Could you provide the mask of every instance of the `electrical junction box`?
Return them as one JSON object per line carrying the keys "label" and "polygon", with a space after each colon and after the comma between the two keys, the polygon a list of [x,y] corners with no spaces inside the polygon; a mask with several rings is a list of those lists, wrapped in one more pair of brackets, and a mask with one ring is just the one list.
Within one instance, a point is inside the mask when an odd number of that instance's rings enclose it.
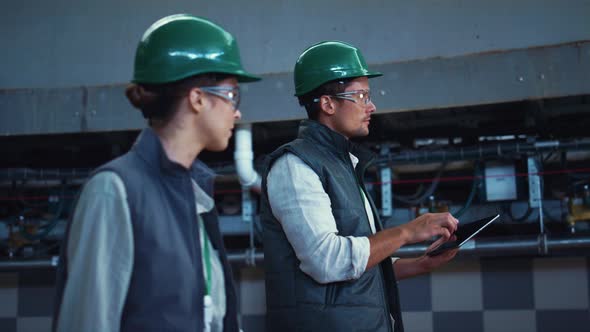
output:
{"label": "electrical junction box", "polygon": [[515,166],[511,164],[486,163],[484,172],[485,184],[485,190],[486,200],[490,202],[496,201],[517,200],[517,188],[516,181]]}

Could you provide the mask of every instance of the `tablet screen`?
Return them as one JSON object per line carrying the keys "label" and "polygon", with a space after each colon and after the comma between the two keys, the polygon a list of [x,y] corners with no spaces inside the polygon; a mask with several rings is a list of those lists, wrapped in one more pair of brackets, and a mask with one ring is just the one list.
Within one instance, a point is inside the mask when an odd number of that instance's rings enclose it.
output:
{"label": "tablet screen", "polygon": [[440,254],[445,251],[451,249],[457,248],[463,245],[490,224],[494,221],[498,219],[500,215],[497,214],[471,222],[463,224],[459,224],[459,226],[454,234],[452,234],[456,236],[456,240],[443,243],[443,244],[427,253],[430,256],[434,256]]}

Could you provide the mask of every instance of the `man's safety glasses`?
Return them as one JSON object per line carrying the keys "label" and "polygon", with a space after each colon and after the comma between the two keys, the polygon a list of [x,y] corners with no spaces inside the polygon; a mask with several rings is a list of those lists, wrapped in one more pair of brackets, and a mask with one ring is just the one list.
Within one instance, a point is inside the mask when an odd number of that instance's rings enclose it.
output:
{"label": "man's safety glasses", "polygon": [[[327,95],[329,96],[337,98],[351,101],[355,103],[359,103],[364,105],[368,105],[371,101],[370,90],[351,90],[353,91],[348,91],[331,95]],[[321,98],[316,98],[312,101],[319,102]]]}

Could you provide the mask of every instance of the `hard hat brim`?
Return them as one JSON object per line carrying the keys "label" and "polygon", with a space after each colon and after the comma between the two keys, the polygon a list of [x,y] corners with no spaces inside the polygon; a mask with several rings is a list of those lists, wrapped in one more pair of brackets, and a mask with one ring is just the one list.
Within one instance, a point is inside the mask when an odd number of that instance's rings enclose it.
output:
{"label": "hard hat brim", "polygon": [[316,89],[322,85],[330,82],[337,81],[343,79],[347,79],[363,77],[372,78],[383,76],[384,75],[380,72],[374,71],[367,71],[367,72],[360,74],[356,73],[352,73],[348,75],[344,75],[340,77],[313,85],[304,89],[300,89],[293,95],[297,97],[304,95]]}

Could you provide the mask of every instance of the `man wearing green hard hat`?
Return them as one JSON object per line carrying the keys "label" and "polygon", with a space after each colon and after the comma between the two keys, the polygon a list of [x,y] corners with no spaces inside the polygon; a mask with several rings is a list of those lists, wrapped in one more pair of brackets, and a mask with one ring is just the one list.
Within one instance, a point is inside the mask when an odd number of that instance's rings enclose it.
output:
{"label": "man wearing green hard hat", "polygon": [[59,265],[53,331],[191,331],[238,332],[236,292],[218,224],[213,198],[213,172],[196,158],[202,150],[221,151],[227,148],[235,121],[241,117],[239,83],[260,80],[242,68],[236,39],[221,27],[203,18],[180,14],[162,18],[149,27],[137,46],[132,83],[126,89],[127,98],[147,119],[149,126],[141,132],[131,150],[122,156],[98,168],[83,187],[65,237]]}
{"label": "man wearing green hard hat", "polygon": [[405,259],[390,258],[403,245],[429,240],[434,236],[442,236],[431,246],[433,248],[450,239],[459,221],[447,213],[426,214],[401,226],[385,229],[380,222],[376,208],[363,183],[363,174],[373,158],[372,153],[351,142],[352,138],[369,135],[369,124],[376,109],[371,99],[369,79],[382,74],[369,69],[360,51],[352,45],[338,41],[326,41],[309,47],[298,58],[294,69],[295,94],[310,118],[301,122],[297,138],[274,151],[268,158],[269,163],[263,177],[261,216],[263,229],[266,277],[267,311],[267,328],[271,331],[403,331],[397,284],[397,280],[428,272],[453,258],[458,250],[448,251],[440,255]]}

